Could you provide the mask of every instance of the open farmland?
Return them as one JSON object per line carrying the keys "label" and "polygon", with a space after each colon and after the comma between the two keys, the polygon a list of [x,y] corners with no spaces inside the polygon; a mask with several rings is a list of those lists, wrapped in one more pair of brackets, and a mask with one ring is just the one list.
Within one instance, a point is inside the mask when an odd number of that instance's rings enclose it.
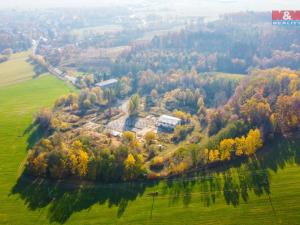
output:
{"label": "open farmland", "polygon": [[[294,20],[300,17],[300,10],[270,10],[271,2],[265,3],[268,7],[253,8],[244,2],[238,7],[233,7],[240,1],[224,0],[216,13],[214,4],[200,3],[206,12],[195,11],[197,1],[189,0],[185,3],[170,1],[113,1],[79,0],[51,0],[52,7],[41,8],[35,0],[24,0],[18,6],[11,0],[12,9],[0,3],[0,59],[0,225],[222,225],[300,225],[300,31]],[[282,9],[295,8],[292,4],[281,3]]]}
{"label": "open farmland", "polygon": [[29,52],[23,52],[21,53],[13,54],[8,61],[0,64],[0,87],[1,87],[21,82],[27,80],[32,79],[32,78],[35,74],[33,70],[33,65],[31,65],[28,61],[27,63]]}
{"label": "open farmland", "polygon": [[[11,189],[15,183],[19,175],[22,171],[22,166],[27,154],[27,141],[30,134],[25,132],[32,122],[34,114],[43,106],[50,106],[57,97],[70,91],[70,87],[53,76],[48,75],[34,80],[22,82],[17,84],[6,87],[0,87],[0,157],[2,161],[0,168],[1,175],[0,188],[1,197],[0,216],[0,224],[22,224],[21,220],[19,221],[16,220],[16,212],[27,214],[29,210],[24,207],[23,202],[12,196],[10,196]],[[28,213],[27,222],[32,218]],[[19,219],[21,219],[21,214],[19,214]]]}
{"label": "open farmland", "polygon": [[[236,183],[245,173],[242,166],[220,174],[211,179],[210,176],[195,178],[186,178],[169,181],[130,184],[92,185],[83,185],[79,188],[71,188],[67,185],[60,185],[43,181],[26,181],[18,180],[27,153],[26,148],[30,133],[23,133],[31,124],[33,115],[40,107],[51,105],[56,97],[71,90],[64,83],[51,76],[45,76],[40,78],[0,89],[0,125],[0,144],[1,148],[0,157],[2,161],[1,167],[0,206],[0,218],[1,224],[32,224],[32,220],[39,224],[47,224],[51,222],[55,224],[166,224],[219,224],[222,217],[222,224],[299,224],[299,209],[300,167],[295,164],[300,158],[285,160],[274,159],[274,163],[268,167],[278,172],[268,172],[268,180],[261,176],[267,172],[258,167],[247,172],[252,175],[248,181],[249,189],[245,192],[241,184]],[[299,156],[299,150],[292,145],[284,145],[285,150],[281,154],[288,155],[294,152]],[[243,197],[247,200],[243,200],[242,193],[247,194]],[[224,182],[229,186],[224,186]]]}

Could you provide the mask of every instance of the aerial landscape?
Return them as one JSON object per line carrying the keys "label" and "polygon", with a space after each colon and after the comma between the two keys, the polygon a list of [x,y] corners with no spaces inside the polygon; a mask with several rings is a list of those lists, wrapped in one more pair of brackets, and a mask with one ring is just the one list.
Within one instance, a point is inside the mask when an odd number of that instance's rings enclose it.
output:
{"label": "aerial landscape", "polygon": [[101,224],[178,224],[192,225],[207,224],[236,225],[267,224],[300,225],[300,1],[286,1],[272,0],[247,2],[243,0],[223,1],[195,0],[181,1],[135,0],[131,1],[85,0],[23,1],[11,0],[0,4],[0,224],[14,225],[45,224],[70,224],[74,225]]}

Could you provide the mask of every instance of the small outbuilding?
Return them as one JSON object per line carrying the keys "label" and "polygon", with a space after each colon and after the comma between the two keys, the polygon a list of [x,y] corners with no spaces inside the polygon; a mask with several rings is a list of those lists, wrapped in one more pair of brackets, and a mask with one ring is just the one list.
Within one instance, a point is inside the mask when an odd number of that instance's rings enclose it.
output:
{"label": "small outbuilding", "polygon": [[170,129],[174,129],[176,126],[181,124],[181,119],[180,119],[176,117],[165,115],[161,115],[158,120],[157,122],[157,126],[163,128]]}
{"label": "small outbuilding", "polygon": [[117,137],[122,137],[122,133],[118,131],[114,130],[111,130],[110,133],[112,136]]}

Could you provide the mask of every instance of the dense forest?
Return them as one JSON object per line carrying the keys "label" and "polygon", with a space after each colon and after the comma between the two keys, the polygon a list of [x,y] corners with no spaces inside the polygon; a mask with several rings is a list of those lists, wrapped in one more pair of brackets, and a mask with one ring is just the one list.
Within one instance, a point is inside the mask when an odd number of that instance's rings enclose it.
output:
{"label": "dense forest", "polygon": [[[300,73],[289,69],[275,68],[267,70],[253,70],[249,75],[238,80],[229,77],[221,90],[216,84],[221,77],[211,75],[210,79],[205,78],[205,74],[199,74],[195,71],[185,72],[181,71],[166,73],[161,77],[157,74],[145,71],[137,76],[125,77],[115,89],[105,89],[95,88],[87,89],[79,93],[73,93],[57,100],[53,109],[44,109],[37,115],[36,123],[40,130],[45,131],[45,137],[33,147],[29,154],[26,169],[28,173],[38,176],[48,176],[56,178],[79,177],[85,179],[106,181],[119,180],[132,180],[146,178],[151,179],[183,173],[187,171],[207,167],[220,165],[252,155],[274,137],[289,136],[296,134],[300,128]],[[166,112],[182,119],[183,124],[177,126],[172,132],[162,133],[147,132],[143,138],[138,137],[131,131],[124,131],[120,137],[114,137],[103,129],[107,121],[121,113],[113,105],[116,98],[126,98],[131,95],[128,104],[129,118],[143,117],[144,114]],[[218,98],[207,95],[208,91],[230,96],[224,99],[224,103],[220,105]],[[101,125],[97,130],[93,130],[86,126],[91,118],[96,119]],[[129,90],[130,84],[137,83],[136,90]]]}
{"label": "dense forest", "polygon": [[[175,70],[180,69],[188,71],[194,68],[199,72],[205,72],[218,71],[232,73],[241,73],[246,74],[254,68],[264,69],[271,68],[278,66],[288,67],[292,69],[299,69],[300,52],[299,29],[296,27],[288,27],[273,26],[270,21],[270,13],[246,12],[226,15],[217,20],[207,23],[199,22],[185,27],[176,31],[170,31],[161,35],[155,35],[151,40],[140,40],[135,38],[142,30],[133,30],[126,32],[119,32],[114,39],[108,43],[105,39],[105,35],[94,38],[88,38],[81,40],[79,45],[66,45],[57,50],[41,44],[39,49],[42,55],[44,55],[48,61],[64,68],[67,70],[71,68],[90,73],[107,73],[113,76],[121,76],[130,73],[134,74],[144,70],[151,70],[157,73],[164,73],[173,69]],[[128,40],[121,43],[119,40]],[[78,42],[75,38],[74,42]]]}
{"label": "dense forest", "polygon": [[[299,69],[300,52],[299,34],[299,29],[295,28],[275,27],[270,24],[269,18],[267,13],[240,13],[224,16],[221,20],[209,23],[205,25],[201,24],[195,28],[187,28],[179,32],[171,33],[164,36],[155,36],[149,44],[135,47],[130,53],[116,61],[116,68],[113,67],[113,74],[123,73],[132,67],[135,68],[150,69],[156,71],[166,71],[171,68],[176,69],[180,68],[188,70],[195,68],[198,72],[217,71],[236,73],[247,73],[248,70],[255,67],[263,69],[270,68],[277,66],[285,66],[294,69]],[[239,18],[247,18],[242,20]]]}

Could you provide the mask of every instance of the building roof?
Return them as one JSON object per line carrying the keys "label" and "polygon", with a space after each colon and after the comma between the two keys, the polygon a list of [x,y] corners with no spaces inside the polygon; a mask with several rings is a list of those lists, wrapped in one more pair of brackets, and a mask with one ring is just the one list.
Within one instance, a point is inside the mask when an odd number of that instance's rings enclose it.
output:
{"label": "building roof", "polygon": [[104,87],[118,82],[118,80],[116,79],[108,79],[110,80],[101,81],[103,82],[96,83],[96,86],[100,87]]}
{"label": "building roof", "polygon": [[165,115],[161,115],[158,120],[159,123],[163,123],[172,125],[176,126],[177,124],[181,122],[181,119],[180,119],[176,117]]}
{"label": "building roof", "polygon": [[112,133],[110,134],[116,137],[121,137],[122,135],[122,133],[118,131],[113,130],[109,133]]}

